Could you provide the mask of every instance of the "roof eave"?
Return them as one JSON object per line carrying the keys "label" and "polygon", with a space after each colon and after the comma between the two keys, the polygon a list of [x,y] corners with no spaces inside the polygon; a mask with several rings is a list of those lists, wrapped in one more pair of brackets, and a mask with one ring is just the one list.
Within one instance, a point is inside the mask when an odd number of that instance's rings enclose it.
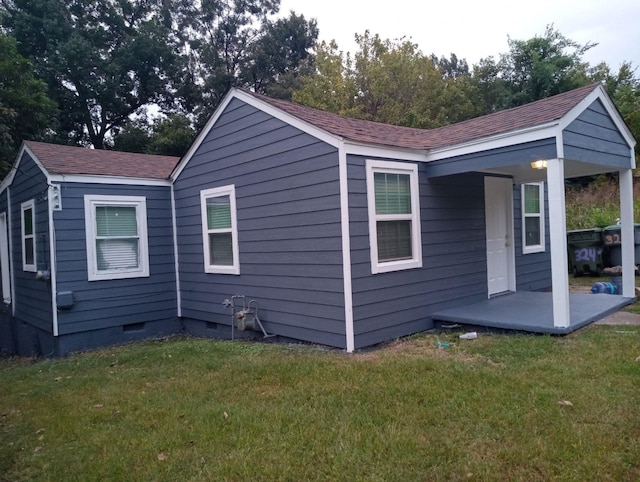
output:
{"label": "roof eave", "polygon": [[460,156],[509,146],[549,138],[557,137],[561,131],[559,128],[559,119],[539,125],[513,131],[510,131],[457,144],[431,149],[428,154],[426,160],[428,162]]}

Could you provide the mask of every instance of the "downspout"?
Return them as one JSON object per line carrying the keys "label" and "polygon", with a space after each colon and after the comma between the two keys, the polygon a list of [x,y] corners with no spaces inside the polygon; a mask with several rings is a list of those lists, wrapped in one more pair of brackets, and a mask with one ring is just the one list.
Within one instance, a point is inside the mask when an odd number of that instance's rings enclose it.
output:
{"label": "downspout", "polygon": [[355,347],[354,336],[353,301],[352,292],[352,280],[351,265],[350,242],[349,207],[349,202],[348,197],[349,191],[347,173],[347,157],[343,139],[340,139],[338,149],[339,171],[340,203],[341,217],[342,251],[343,282],[344,298],[345,322],[346,348],[348,353],[353,352]]}
{"label": "downspout", "polygon": [[58,326],[57,295],[57,284],[56,279],[57,275],[56,264],[56,251],[55,232],[53,214],[53,205],[51,191],[52,189],[49,178],[47,177],[48,188],[47,203],[48,207],[49,243],[49,251],[50,257],[49,262],[50,278],[52,298],[52,312],[53,336],[57,337],[59,333]]}

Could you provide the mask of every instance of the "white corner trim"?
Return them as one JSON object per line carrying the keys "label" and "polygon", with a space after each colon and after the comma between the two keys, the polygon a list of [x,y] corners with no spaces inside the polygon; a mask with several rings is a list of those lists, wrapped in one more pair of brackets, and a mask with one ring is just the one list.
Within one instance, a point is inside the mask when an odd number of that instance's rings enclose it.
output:
{"label": "white corner trim", "polygon": [[174,189],[171,185],[171,211],[172,221],[173,237],[174,259],[176,289],[177,311],[177,316],[182,317],[181,295],[180,276],[178,254],[177,222],[176,215],[176,210]]}
{"label": "white corner trim", "polygon": [[341,143],[338,149],[340,201],[341,219],[341,231],[342,255],[345,322],[346,348],[348,353],[354,352],[355,346],[352,281],[350,242],[350,219],[349,215],[347,155],[343,143]]}
{"label": "white corner trim", "polygon": [[[49,195],[48,194],[47,198],[49,233],[49,266],[52,301],[52,322],[53,336],[57,337],[59,333],[57,301],[57,281],[56,276],[57,272],[56,257],[56,244],[54,218],[54,201],[53,196]],[[49,188],[49,194],[52,190],[51,184]]]}
{"label": "white corner trim", "polygon": [[13,252],[12,219],[12,215],[11,210],[12,206],[11,201],[11,189],[7,187],[7,216],[8,236],[9,256],[9,260],[11,283],[11,296],[12,302],[11,306],[12,312],[12,316],[15,316],[16,309],[15,276],[15,265]]}

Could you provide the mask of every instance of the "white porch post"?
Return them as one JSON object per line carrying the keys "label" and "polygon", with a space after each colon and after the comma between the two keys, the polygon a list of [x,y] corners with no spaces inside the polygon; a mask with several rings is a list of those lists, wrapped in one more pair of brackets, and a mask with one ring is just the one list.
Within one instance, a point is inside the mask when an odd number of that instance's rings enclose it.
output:
{"label": "white porch post", "polygon": [[565,203],[564,174],[564,162],[562,158],[548,160],[547,171],[550,235],[550,246],[552,277],[552,294],[554,327],[564,328],[570,326],[569,285],[567,247]]}
{"label": "white porch post", "polygon": [[626,297],[635,297],[635,252],[633,202],[633,178],[631,169],[619,170],[619,179],[621,222],[621,241],[622,263],[623,290],[622,295]]}

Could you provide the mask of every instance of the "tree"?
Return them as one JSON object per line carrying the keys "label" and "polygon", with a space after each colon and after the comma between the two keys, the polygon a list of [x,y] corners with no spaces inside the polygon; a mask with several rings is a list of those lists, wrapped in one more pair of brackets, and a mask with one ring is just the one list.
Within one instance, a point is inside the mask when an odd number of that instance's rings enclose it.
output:
{"label": "tree", "polygon": [[598,44],[590,43],[581,45],[567,38],[551,25],[547,25],[543,36],[535,36],[528,40],[508,39],[509,52],[500,56],[500,61],[496,63],[492,58],[484,59],[474,71],[474,76],[478,85],[488,96],[484,101],[488,113],[498,110],[528,103],[573,89],[589,82],[585,73],[589,65],[581,59],[584,53]]}
{"label": "tree", "polygon": [[166,107],[172,104],[172,90],[171,79],[177,60],[173,52],[173,37],[166,23],[169,0],[72,0],[68,2],[57,0],[11,0],[6,8],[7,25],[18,40],[21,53],[34,61],[36,74],[48,84],[50,96],[57,101],[60,114],[57,132],[57,141],[92,145],[100,150],[108,145],[108,137],[113,130],[127,123],[130,116],[152,102]]}
{"label": "tree", "polygon": [[344,115],[381,122],[412,127],[433,128],[467,118],[476,112],[468,90],[473,88],[468,76],[462,75],[465,63],[452,56],[460,74],[455,76],[434,63],[433,57],[425,56],[414,43],[403,39],[392,41],[383,39],[366,31],[363,35],[355,35],[359,48],[352,59],[338,51],[335,43],[323,44],[318,48],[315,74],[303,79],[300,88],[294,92],[294,99],[307,105],[328,109]]}
{"label": "tree", "polygon": [[187,117],[180,114],[171,114],[166,118],[150,125],[147,119],[143,118],[132,121],[121,129],[114,135],[113,144],[114,149],[123,151],[174,156],[181,157],[186,151],[195,137],[196,133]]}
{"label": "tree", "polygon": [[300,75],[309,72],[312,67],[314,56],[312,51],[315,46],[318,35],[317,23],[313,19],[307,22],[303,15],[297,15],[292,11],[288,18],[282,18],[275,21],[267,21],[264,25],[258,40],[250,48],[248,54],[248,60],[241,70],[241,80],[254,91],[267,94],[273,97],[290,99],[292,89],[296,84]]}
{"label": "tree", "polygon": [[30,62],[18,53],[17,44],[15,39],[0,32],[0,176],[4,176],[12,164],[23,140],[41,140],[48,130],[54,126],[55,110],[55,103],[46,96],[46,84],[33,76],[33,68]]}
{"label": "tree", "polygon": [[353,102],[356,96],[356,86],[349,74],[351,67],[350,53],[345,54],[339,51],[335,39],[328,43],[323,40],[316,48],[316,53],[314,69],[305,75],[301,76],[297,87],[293,90],[292,99],[298,103],[322,110],[348,116],[353,110]]}

